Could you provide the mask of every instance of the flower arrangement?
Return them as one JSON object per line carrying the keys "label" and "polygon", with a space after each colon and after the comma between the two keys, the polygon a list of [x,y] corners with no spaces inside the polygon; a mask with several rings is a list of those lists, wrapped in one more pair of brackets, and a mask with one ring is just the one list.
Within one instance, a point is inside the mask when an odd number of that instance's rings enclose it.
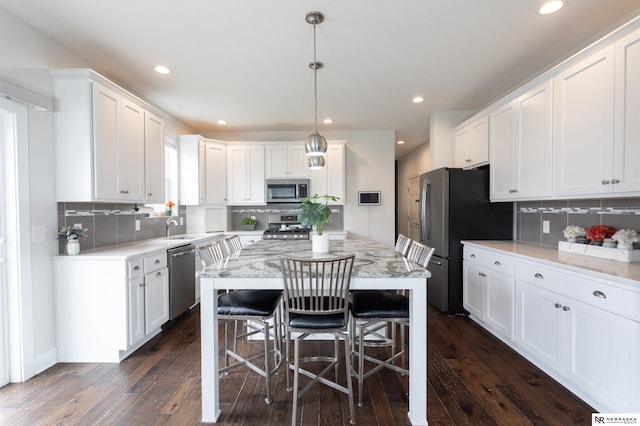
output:
{"label": "flower arrangement", "polygon": [[604,225],[594,225],[589,228],[586,232],[586,238],[593,242],[594,241],[602,241],[606,238],[611,238],[616,232],[614,228]]}
{"label": "flower arrangement", "polygon": [[575,238],[583,236],[585,236],[586,230],[582,227],[574,225],[569,225],[562,231],[565,238]]}
{"label": "flower arrangement", "polygon": [[165,216],[171,216],[172,214],[172,207],[176,205],[175,204],[172,200],[168,200],[165,204]]}
{"label": "flower arrangement", "polygon": [[70,226],[60,226],[58,234],[58,239],[61,240],[73,241],[82,238],[86,238],[86,234],[89,229],[78,228]]}
{"label": "flower arrangement", "polygon": [[622,229],[615,232],[610,238],[614,240],[624,244],[629,244],[639,242],[640,238],[636,230],[626,229]]}

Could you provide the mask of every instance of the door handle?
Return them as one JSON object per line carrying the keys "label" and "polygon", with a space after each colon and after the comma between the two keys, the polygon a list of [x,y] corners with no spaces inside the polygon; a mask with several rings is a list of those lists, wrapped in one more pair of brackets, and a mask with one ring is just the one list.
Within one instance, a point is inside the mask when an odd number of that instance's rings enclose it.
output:
{"label": "door handle", "polygon": [[178,257],[186,255],[188,255],[195,252],[195,249],[191,249],[189,250],[180,252],[172,254],[172,257]]}
{"label": "door handle", "polygon": [[432,263],[436,265],[440,266],[444,263],[430,259],[429,263]]}
{"label": "door handle", "polygon": [[593,295],[597,297],[607,299],[606,294],[598,290],[597,290],[593,292]]}

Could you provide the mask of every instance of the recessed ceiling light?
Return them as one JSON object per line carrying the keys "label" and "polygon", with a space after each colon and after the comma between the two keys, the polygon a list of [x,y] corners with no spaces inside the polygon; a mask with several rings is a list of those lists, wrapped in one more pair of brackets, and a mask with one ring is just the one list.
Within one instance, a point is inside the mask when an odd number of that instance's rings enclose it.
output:
{"label": "recessed ceiling light", "polygon": [[397,143],[398,144],[400,145],[405,143],[406,142],[402,140],[398,140]]}
{"label": "recessed ceiling light", "polygon": [[326,124],[332,124],[333,122],[334,121],[330,118],[326,118],[322,121]]}
{"label": "recessed ceiling light", "polygon": [[562,0],[551,0],[553,1],[548,1],[542,5],[543,6],[539,9],[539,13],[544,15],[553,13],[563,7],[564,3]]}
{"label": "recessed ceiling light", "polygon": [[170,73],[170,72],[169,68],[163,65],[159,65],[155,67],[155,71],[158,73],[162,74],[166,74]]}
{"label": "recessed ceiling light", "polygon": [[414,103],[420,103],[424,101],[424,98],[421,96],[417,96],[412,99],[413,104]]}
{"label": "recessed ceiling light", "polygon": [[224,120],[219,120],[218,119],[217,124],[221,125],[225,125],[228,123]]}

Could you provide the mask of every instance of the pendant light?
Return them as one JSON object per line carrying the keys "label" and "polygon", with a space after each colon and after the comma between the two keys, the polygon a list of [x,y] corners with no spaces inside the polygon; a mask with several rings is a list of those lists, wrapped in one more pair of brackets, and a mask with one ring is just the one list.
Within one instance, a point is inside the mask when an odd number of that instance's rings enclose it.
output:
{"label": "pendant light", "polygon": [[307,159],[307,166],[311,169],[321,169],[324,167],[325,163],[325,156],[321,155],[316,155],[312,156],[308,156]]}
{"label": "pendant light", "polygon": [[[317,132],[317,70],[323,67],[323,63],[316,61],[316,25],[322,23],[324,19],[322,12],[313,11],[308,13],[307,12],[305,19],[307,23],[313,25],[314,44],[313,61],[308,65],[314,72],[314,130],[307,138],[305,142],[305,154],[310,157],[320,156],[324,156],[327,150],[327,143],[325,138]],[[324,158],[320,161],[313,161],[314,168],[322,168],[324,165]],[[311,166],[311,161],[307,161],[310,168]]]}

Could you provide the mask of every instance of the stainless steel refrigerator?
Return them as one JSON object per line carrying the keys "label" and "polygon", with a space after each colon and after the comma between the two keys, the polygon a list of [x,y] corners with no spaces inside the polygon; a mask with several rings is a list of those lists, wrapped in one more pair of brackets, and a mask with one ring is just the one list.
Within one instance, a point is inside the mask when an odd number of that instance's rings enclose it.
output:
{"label": "stainless steel refrigerator", "polygon": [[513,203],[489,203],[489,171],[488,166],[472,170],[441,168],[421,175],[420,180],[421,189],[420,234],[422,242],[435,249],[428,268],[432,275],[428,282],[428,302],[440,310],[452,314],[468,314],[463,307],[462,263],[463,249],[460,240],[482,239],[487,240],[511,240],[513,233]]}

